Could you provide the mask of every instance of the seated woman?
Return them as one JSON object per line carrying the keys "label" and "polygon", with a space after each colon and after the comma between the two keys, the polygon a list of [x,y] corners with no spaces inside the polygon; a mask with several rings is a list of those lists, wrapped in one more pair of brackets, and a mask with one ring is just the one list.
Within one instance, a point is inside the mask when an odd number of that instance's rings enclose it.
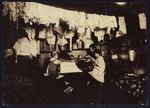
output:
{"label": "seated woman", "polygon": [[96,51],[94,54],[94,59],[91,60],[93,60],[95,64],[93,70],[92,71],[88,72],[93,78],[102,83],[104,83],[104,79],[105,69],[105,62],[103,58],[99,53],[99,52]]}
{"label": "seated woman", "polygon": [[105,68],[105,63],[104,58],[100,55],[100,51],[96,49],[95,45],[93,43],[89,48],[89,54],[84,58],[88,58],[93,59],[91,60],[95,63],[94,64],[93,70],[89,71],[88,74],[93,78],[94,78],[95,81],[96,79],[96,82],[104,83]]}

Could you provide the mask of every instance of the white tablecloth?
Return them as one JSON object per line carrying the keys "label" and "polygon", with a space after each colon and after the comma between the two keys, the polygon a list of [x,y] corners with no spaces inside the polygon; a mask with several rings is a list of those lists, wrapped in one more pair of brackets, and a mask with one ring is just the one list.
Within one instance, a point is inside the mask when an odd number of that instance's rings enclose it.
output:
{"label": "white tablecloth", "polygon": [[79,73],[84,72],[82,70],[78,68],[75,62],[61,62],[60,67],[60,73]]}

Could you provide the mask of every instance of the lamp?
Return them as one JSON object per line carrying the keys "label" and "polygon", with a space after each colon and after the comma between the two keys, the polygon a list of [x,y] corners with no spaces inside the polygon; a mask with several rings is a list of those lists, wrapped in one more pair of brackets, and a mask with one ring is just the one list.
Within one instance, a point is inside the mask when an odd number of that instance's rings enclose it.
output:
{"label": "lamp", "polygon": [[123,6],[127,4],[127,2],[116,2],[114,3],[120,6]]}

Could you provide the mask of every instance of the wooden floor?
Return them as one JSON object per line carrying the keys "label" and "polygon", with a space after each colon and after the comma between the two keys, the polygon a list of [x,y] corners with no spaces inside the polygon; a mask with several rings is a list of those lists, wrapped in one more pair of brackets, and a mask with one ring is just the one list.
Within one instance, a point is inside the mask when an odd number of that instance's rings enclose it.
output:
{"label": "wooden floor", "polygon": [[[50,77],[43,77],[41,81],[35,85],[29,81],[25,81],[19,80],[9,76],[5,76],[4,84],[3,91],[4,89],[3,96],[3,100],[2,100],[4,105],[13,104],[42,104],[46,105],[53,104],[138,104],[139,102],[133,97],[123,92],[118,88],[114,85],[110,83],[105,83],[104,87],[99,86],[99,87],[96,86],[92,84],[88,85],[84,84],[78,79],[77,80],[78,75],[72,75],[72,77],[70,76],[71,81],[71,85],[65,85],[64,82],[64,78],[57,80]],[[64,90],[69,86],[73,87],[73,91],[69,93],[64,93]]]}
{"label": "wooden floor", "polygon": [[[15,73],[14,75],[15,71],[12,69],[16,66],[13,66],[11,62],[8,63],[11,65],[4,66],[4,71],[2,83],[2,91],[3,89],[2,97],[2,101],[3,105],[10,105],[19,104],[23,105],[30,104],[36,105],[41,104],[45,105],[58,104],[140,104],[141,102],[132,96],[131,96],[125,92],[122,91],[108,80],[103,86],[95,86],[95,83],[91,82],[90,84],[87,84],[86,80],[89,79],[79,74],[74,74],[65,76],[65,77],[58,80],[58,79],[50,77],[46,77],[42,76],[37,80],[35,82],[28,80],[29,81],[19,79],[19,78]],[[71,85],[72,91],[67,93],[63,92]],[[64,81],[69,81],[70,85],[66,85]],[[143,99],[141,103],[145,102]],[[86,79],[85,82],[82,80]]]}

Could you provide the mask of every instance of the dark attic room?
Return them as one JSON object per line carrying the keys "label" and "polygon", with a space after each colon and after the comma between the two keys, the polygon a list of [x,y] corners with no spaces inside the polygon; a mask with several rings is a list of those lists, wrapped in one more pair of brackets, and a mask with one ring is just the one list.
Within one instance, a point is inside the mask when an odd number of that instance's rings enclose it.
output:
{"label": "dark attic room", "polygon": [[43,2],[12,2],[2,1],[2,14],[1,18],[2,22],[2,39],[3,55],[2,59],[3,63],[2,68],[2,105],[32,105],[75,104],[96,105],[119,104],[132,104],[143,105],[147,104],[147,88],[148,74],[146,70],[147,60],[147,12],[146,4],[143,2],[89,2]]}

